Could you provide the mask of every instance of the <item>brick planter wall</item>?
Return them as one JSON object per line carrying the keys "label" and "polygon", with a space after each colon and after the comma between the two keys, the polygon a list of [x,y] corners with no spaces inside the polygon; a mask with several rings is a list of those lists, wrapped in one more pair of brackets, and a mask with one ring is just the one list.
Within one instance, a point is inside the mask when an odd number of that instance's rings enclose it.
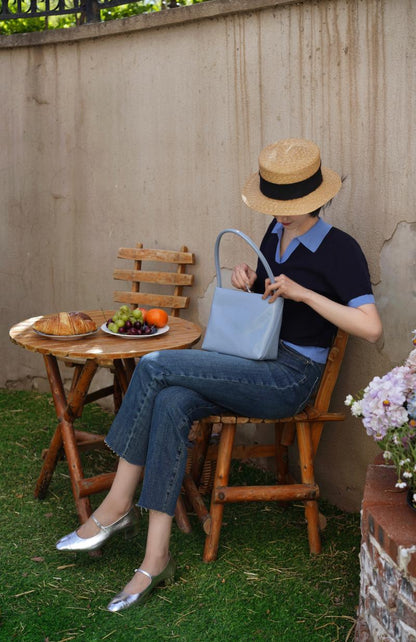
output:
{"label": "brick planter wall", "polygon": [[355,642],[416,642],[416,512],[412,511],[406,502],[406,491],[399,491],[395,488],[396,478],[395,469],[377,461],[368,467],[362,505],[360,562],[361,572],[360,597]]}

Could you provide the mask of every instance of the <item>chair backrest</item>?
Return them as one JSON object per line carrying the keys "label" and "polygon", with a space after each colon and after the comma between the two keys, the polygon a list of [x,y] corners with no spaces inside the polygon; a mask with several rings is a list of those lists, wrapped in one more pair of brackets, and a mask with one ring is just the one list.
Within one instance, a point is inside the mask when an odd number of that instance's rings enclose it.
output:
{"label": "chair backrest", "polygon": [[[328,411],[332,395],[341,367],[349,335],[342,330],[338,330],[327,358],[326,364],[316,396],[310,414],[311,417],[321,415],[322,420],[313,424],[312,429],[312,442],[314,455],[316,455],[325,421],[330,420]],[[338,415],[340,419],[345,417],[340,413],[332,413],[333,416]],[[308,409],[305,409],[308,415]],[[327,412],[327,417],[324,416]]]}
{"label": "chair backrest", "polygon": [[[141,243],[137,243],[135,248],[119,248],[117,258],[133,261],[133,268],[115,268],[113,275],[114,279],[131,283],[130,291],[114,291],[114,302],[130,304],[133,308],[140,306],[165,308],[172,316],[179,317],[180,310],[188,307],[190,298],[183,295],[183,287],[193,285],[193,275],[186,273],[186,267],[195,263],[194,253],[188,252],[187,246],[182,246],[180,251],[176,251],[144,248]],[[141,291],[141,284],[146,284],[146,291]],[[143,269],[143,262],[149,263],[146,267],[152,269]]]}
{"label": "chair backrest", "polygon": [[321,380],[320,385],[313,404],[315,409],[322,411],[328,410],[333,390],[337,380],[342,363],[348,338],[348,334],[342,330],[338,329],[331,348],[328,355],[326,365]]}

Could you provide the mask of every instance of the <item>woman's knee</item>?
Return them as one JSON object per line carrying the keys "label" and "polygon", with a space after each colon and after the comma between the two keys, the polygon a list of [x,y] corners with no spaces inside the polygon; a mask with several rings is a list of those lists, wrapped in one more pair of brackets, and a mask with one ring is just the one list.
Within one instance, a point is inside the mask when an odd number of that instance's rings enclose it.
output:
{"label": "woman's knee", "polygon": [[169,386],[159,391],[156,397],[155,402],[154,411],[159,414],[160,413],[164,414],[172,420],[177,421],[180,417],[188,414],[197,400],[198,395],[191,390],[180,386]]}
{"label": "woman's knee", "polygon": [[163,376],[164,370],[162,363],[161,356],[162,352],[153,352],[145,355],[140,358],[136,367],[136,376],[142,378],[159,379]]}

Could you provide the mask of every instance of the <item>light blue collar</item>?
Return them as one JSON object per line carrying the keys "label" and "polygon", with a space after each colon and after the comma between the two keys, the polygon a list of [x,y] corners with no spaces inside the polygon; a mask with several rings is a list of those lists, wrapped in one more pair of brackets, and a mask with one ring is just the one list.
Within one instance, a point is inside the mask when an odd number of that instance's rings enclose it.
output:
{"label": "light blue collar", "polygon": [[300,243],[312,252],[316,251],[332,227],[332,225],[324,221],[318,216],[318,220],[308,231],[292,240],[283,257],[280,260],[280,243],[283,231],[283,225],[277,221],[272,231],[272,233],[278,234],[278,244],[276,252],[276,261],[279,263],[287,259]]}

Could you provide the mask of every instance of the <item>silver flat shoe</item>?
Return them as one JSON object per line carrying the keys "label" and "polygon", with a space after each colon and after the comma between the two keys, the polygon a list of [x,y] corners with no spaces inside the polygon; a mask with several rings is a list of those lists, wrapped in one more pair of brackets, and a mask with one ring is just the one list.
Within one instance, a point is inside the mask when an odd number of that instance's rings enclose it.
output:
{"label": "silver flat shoe", "polygon": [[142,573],[150,579],[150,584],[145,590],[140,593],[130,595],[122,591],[111,600],[106,609],[111,612],[117,612],[128,608],[135,604],[140,605],[144,603],[147,600],[154,589],[163,582],[167,585],[173,583],[176,569],[176,563],[170,555],[169,560],[163,571],[158,576],[153,576],[142,568],[135,569],[135,573]]}
{"label": "silver flat shoe", "polygon": [[60,551],[91,551],[100,548],[105,541],[118,532],[124,531],[126,540],[137,535],[139,528],[139,512],[136,506],[132,506],[128,512],[118,520],[110,525],[104,526],[92,515],[92,519],[99,528],[99,532],[95,535],[89,538],[80,538],[75,530],[73,532],[61,538],[56,544],[56,548]]}

